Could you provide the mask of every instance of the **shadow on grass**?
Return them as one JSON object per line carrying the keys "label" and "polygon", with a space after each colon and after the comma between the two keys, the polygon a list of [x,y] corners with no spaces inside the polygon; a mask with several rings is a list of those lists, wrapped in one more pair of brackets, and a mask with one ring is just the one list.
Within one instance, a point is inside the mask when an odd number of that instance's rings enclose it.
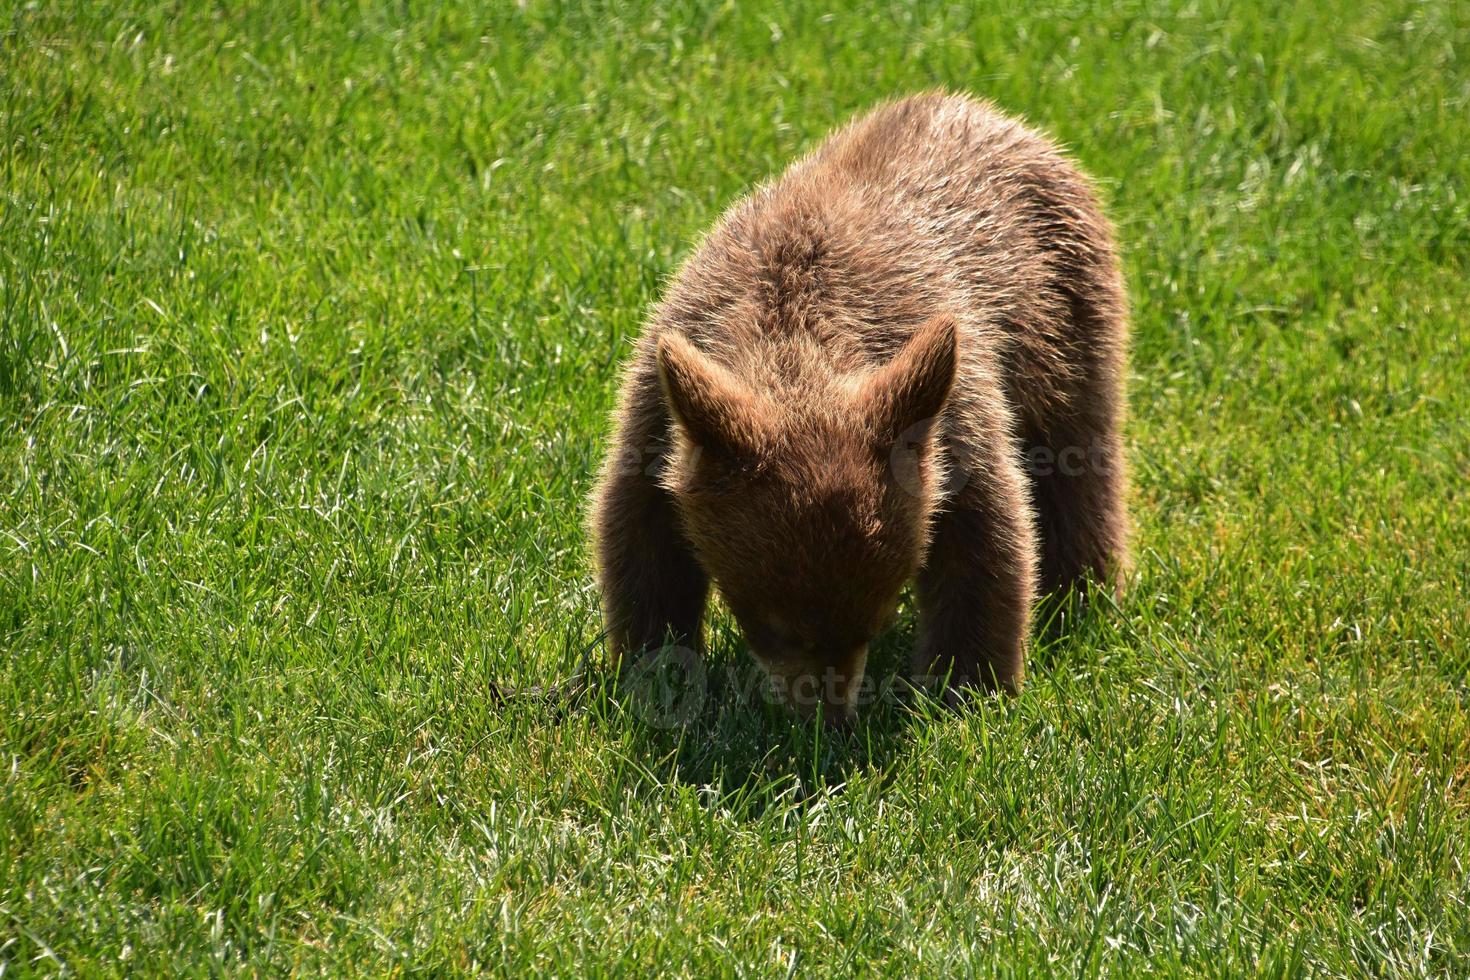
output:
{"label": "shadow on grass", "polygon": [[1081,660],[1089,660],[1085,652],[1111,640],[1125,621],[1126,614],[1112,593],[1106,590],[1084,589],[1043,595],[1033,611],[1032,640],[1028,656],[1028,674],[1033,677],[1045,675]]}
{"label": "shadow on grass", "polygon": [[[768,694],[763,673],[742,650],[710,657],[706,675],[706,695],[698,710],[674,724],[650,723],[642,692],[616,691],[608,701],[611,715],[624,716],[633,748],[660,778],[711,791],[749,816],[757,816],[772,804],[788,806],[816,797],[839,792],[858,774],[887,773],[898,756],[911,746],[913,726],[923,723],[927,713],[944,709],[890,693],[862,709],[845,726],[832,727],[819,718],[800,719]],[[901,677],[894,656],[878,676],[888,689]]]}
{"label": "shadow on grass", "polygon": [[[651,655],[617,673],[605,669],[601,640],[584,646],[578,629],[569,630],[565,656],[580,667],[568,682],[544,687],[512,689],[492,685],[492,710],[510,709],[535,725],[558,725],[576,717],[654,782],[686,785],[717,796],[721,806],[748,817],[758,816],[774,805],[783,808],[842,792],[855,777],[886,782],[920,751],[932,732],[955,723],[994,725],[1015,714],[996,702],[1005,696],[974,694],[955,706],[913,689],[907,682],[907,662],[915,630],[914,610],[907,603],[895,626],[877,639],[868,662],[876,695],[841,728],[795,716],[775,697],[729,617],[714,616],[705,657],[675,647]],[[1063,677],[1103,670],[1102,651],[1118,643],[1118,631],[1129,618],[1109,593],[1050,595],[1037,604],[1028,669],[1030,682],[1020,698],[1039,687],[1054,688]]]}
{"label": "shadow on grass", "polygon": [[[778,701],[736,631],[727,624],[712,631],[709,653],[701,659],[689,651],[666,650],[620,678],[604,678],[588,687],[586,706],[610,728],[624,727],[631,737],[631,747],[658,778],[707,789],[727,800],[738,800],[750,816],[779,801],[784,805],[839,791],[858,774],[887,778],[914,749],[917,732],[984,709],[984,702],[999,695],[976,695],[955,707],[912,688],[907,682],[907,662],[914,631],[913,610],[906,610],[896,626],[878,639],[869,662],[876,695],[843,726],[833,728],[819,719],[800,719]],[[1087,601],[1076,595],[1048,597],[1038,608],[1030,665],[1033,677],[1064,668],[1108,632],[1118,609],[1110,599]]]}

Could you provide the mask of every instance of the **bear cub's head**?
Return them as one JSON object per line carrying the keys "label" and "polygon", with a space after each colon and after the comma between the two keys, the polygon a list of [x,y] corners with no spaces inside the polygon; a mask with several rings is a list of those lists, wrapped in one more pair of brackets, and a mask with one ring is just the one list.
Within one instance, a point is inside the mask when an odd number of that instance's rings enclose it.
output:
{"label": "bear cub's head", "polygon": [[[674,497],[684,531],[774,685],[799,712],[810,713],[820,704],[829,718],[845,717],[859,698],[870,640],[892,620],[901,590],[922,562],[945,474],[937,434],[956,374],[956,333],[953,318],[941,315],[923,323],[889,361],[859,373],[834,372],[820,347],[795,345],[741,353],[752,359],[752,371],[734,370],[671,330],[658,339],[658,371],[675,430],[675,445],[662,481]],[[756,386],[745,377],[776,378]]]}

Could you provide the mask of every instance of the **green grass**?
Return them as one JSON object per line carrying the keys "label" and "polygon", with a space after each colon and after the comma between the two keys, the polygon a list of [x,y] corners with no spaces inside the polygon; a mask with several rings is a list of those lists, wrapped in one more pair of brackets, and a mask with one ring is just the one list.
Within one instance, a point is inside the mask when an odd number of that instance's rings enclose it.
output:
{"label": "green grass", "polygon": [[[1460,1],[1339,3],[1035,4],[1004,11],[865,0],[833,13],[729,3],[259,5],[41,3],[0,11],[0,972],[639,970],[715,973],[1470,974],[1470,341],[1470,8]],[[1099,179],[1124,243],[1136,325],[1132,393],[1140,577],[1125,601],[1037,648],[1027,691],[959,713],[883,706],[837,737],[788,720],[755,695],[737,633],[717,616],[710,690],[686,726],[660,727],[628,696],[599,689],[575,712],[497,693],[569,675],[594,647],[598,625],[581,520],[622,358],[659,286],[723,207],[865,105],[938,83],[982,93],[1055,133]],[[909,639],[907,614],[879,658],[890,677]]]}

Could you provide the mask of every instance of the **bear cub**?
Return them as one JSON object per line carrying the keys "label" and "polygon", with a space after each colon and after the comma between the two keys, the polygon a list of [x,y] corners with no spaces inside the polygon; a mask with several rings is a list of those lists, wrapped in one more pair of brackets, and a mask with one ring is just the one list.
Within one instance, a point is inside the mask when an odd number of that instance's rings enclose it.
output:
{"label": "bear cub", "polygon": [[609,651],[615,660],[671,642],[697,650],[710,585],[717,587],[758,661],[797,709],[841,718],[859,698],[869,642],[891,621],[903,587],[913,581],[919,614],[913,674],[960,687],[1016,689],[1023,677],[1031,612],[1038,591],[1118,586],[1128,567],[1127,487],[1123,443],[1127,305],[1111,232],[1086,179],[1051,141],[981,100],[932,92],[885,105],[847,125],[776,179],[731,207],[683,266],[654,310],[625,373],[613,440],[593,500],[592,528]]}

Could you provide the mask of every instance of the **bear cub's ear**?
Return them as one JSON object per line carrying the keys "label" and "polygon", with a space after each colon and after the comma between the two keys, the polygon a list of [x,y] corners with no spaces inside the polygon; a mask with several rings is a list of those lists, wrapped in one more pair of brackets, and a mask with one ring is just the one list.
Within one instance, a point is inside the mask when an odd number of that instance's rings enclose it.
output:
{"label": "bear cub's ear", "polygon": [[900,351],[886,364],[874,371],[861,388],[859,397],[876,428],[885,438],[896,437],[920,423],[937,418],[943,409],[954,383],[957,369],[957,341],[955,320],[948,314],[938,314],[921,324]]}
{"label": "bear cub's ear", "polygon": [[762,400],[727,369],[701,352],[683,335],[666,331],[658,340],[657,365],[665,400],[672,416],[690,440],[702,449],[741,459],[755,459],[769,450],[773,439],[769,410]]}

